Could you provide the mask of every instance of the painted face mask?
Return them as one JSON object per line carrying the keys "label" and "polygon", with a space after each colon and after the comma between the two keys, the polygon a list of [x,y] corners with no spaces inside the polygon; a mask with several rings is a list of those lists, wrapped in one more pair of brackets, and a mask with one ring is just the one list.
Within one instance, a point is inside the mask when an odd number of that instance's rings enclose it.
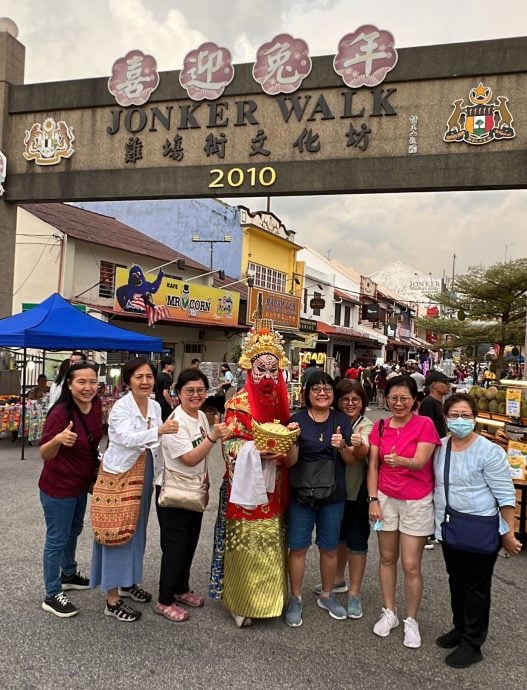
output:
{"label": "painted face mask", "polygon": [[465,420],[461,418],[456,419],[447,419],[447,426],[449,430],[454,435],[460,438],[463,438],[467,436],[474,430],[475,426],[475,420]]}
{"label": "painted face mask", "polygon": [[268,354],[262,354],[252,362],[251,373],[253,382],[259,384],[265,388],[269,387],[268,384],[277,384],[279,373],[278,360],[274,355]]}

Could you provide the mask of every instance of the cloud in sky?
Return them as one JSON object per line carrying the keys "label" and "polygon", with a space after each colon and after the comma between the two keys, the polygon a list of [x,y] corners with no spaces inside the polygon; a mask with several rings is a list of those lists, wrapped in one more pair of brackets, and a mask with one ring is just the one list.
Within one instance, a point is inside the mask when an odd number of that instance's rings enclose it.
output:
{"label": "cloud in sky", "polygon": [[[109,75],[113,61],[135,47],[155,55],[160,71],[179,69],[186,53],[208,39],[230,48],[235,62],[251,62],[259,45],[282,31],[306,40],[313,55],[334,54],[340,37],[364,23],[372,23],[393,33],[398,47],[471,41],[527,35],[527,1],[509,0],[504,11],[493,11],[493,5],[476,0],[434,2],[419,0],[378,0],[373,4],[350,0],[267,0],[263,2],[201,0],[197,2],[166,0],[62,0],[3,0],[0,13],[13,19],[19,27],[19,39],[26,47],[26,82],[54,81]],[[378,269],[397,258],[436,276],[451,272],[452,256],[455,252],[459,271],[478,263],[489,264],[502,259],[527,255],[527,242],[524,229],[527,212],[527,190],[273,198],[270,207],[290,228],[297,230],[296,240],[324,253],[328,251],[366,274]],[[238,199],[253,210],[265,208],[265,199]]]}

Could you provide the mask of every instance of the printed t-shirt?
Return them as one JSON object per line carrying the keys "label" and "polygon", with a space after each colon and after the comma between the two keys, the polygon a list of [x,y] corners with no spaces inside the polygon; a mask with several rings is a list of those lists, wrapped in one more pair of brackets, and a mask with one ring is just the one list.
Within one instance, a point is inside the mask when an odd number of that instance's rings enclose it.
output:
{"label": "printed t-shirt", "polygon": [[155,471],[155,484],[161,484],[163,467],[165,463],[167,468],[188,474],[200,474],[206,470],[206,456],[198,465],[190,466],[180,460],[180,456],[191,451],[196,447],[201,444],[210,430],[206,415],[200,410],[197,418],[186,413],[181,406],[177,406],[170,418],[179,421],[179,431],[175,434],[164,434],[161,441]]}
{"label": "printed t-shirt", "polygon": [[[305,462],[312,462],[323,459],[332,460],[336,459],[336,465],[337,494],[332,502],[334,503],[345,500],[346,496],[345,475],[345,464],[339,452],[334,453],[333,449],[330,444],[331,437],[339,426],[343,437],[347,445],[351,445],[351,427],[348,416],[343,413],[331,410],[327,420],[321,423],[315,423],[309,415],[306,408],[296,413],[290,421],[299,423],[301,431],[299,438],[299,456],[298,463]],[[322,434],[324,441],[319,441]]]}
{"label": "printed t-shirt", "polygon": [[387,496],[402,500],[415,500],[423,498],[434,490],[434,479],[432,459],[433,450],[429,459],[422,469],[418,470],[401,467],[388,467],[384,462],[384,456],[390,454],[393,448],[398,455],[405,458],[414,458],[418,442],[431,443],[438,446],[442,443],[431,419],[413,414],[411,418],[403,427],[396,429],[390,426],[389,419],[385,420],[382,435],[379,446],[379,420],[375,423],[370,436],[370,444],[379,447],[379,459],[378,489]]}
{"label": "printed t-shirt", "polygon": [[[81,423],[77,418],[78,414],[83,414],[83,420],[89,433],[93,436],[93,446],[98,445],[103,434],[101,408],[99,399],[95,397],[89,414],[84,414],[76,410],[73,415],[73,431],[78,434],[75,444],[71,447],[61,445],[55,458],[45,460],[38,484],[40,489],[49,496],[56,498],[70,498],[79,496],[86,492],[95,475],[95,465],[92,450],[86,433]],[[65,403],[58,403],[49,411],[44,424],[40,445],[44,444],[63,431],[69,424],[68,412]]]}

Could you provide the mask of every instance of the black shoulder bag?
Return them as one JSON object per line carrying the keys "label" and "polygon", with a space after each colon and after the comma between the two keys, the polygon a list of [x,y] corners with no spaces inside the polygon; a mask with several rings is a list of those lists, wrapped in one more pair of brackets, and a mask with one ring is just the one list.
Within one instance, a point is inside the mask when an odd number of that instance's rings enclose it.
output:
{"label": "black shoulder bag", "polygon": [[[290,482],[294,497],[297,503],[315,508],[322,507],[332,502],[337,492],[336,469],[337,451],[334,447],[332,460],[324,459],[305,463],[300,460],[290,469]],[[333,434],[336,430],[336,419],[333,412]]]}
{"label": "black shoulder bag", "polygon": [[482,516],[456,511],[449,505],[448,500],[450,462],[452,439],[449,438],[446,447],[444,469],[444,487],[446,503],[444,520],[441,526],[442,540],[449,548],[485,555],[491,555],[497,552],[500,543],[499,524],[499,512],[492,516]]}

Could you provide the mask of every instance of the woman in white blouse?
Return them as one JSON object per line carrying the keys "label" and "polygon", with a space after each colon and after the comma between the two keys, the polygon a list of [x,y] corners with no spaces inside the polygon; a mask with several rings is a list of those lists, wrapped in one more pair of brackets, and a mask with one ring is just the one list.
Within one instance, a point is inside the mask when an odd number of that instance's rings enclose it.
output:
{"label": "woman in white blouse", "polygon": [[129,387],[129,393],[117,401],[110,412],[108,432],[109,444],[103,458],[103,467],[107,472],[118,474],[128,470],[133,466],[142,452],[146,450],[147,456],[139,519],[133,538],[125,544],[118,546],[105,546],[94,541],[92,559],[90,587],[98,586],[107,593],[105,615],[115,617],[122,622],[132,622],[141,618],[141,612],[125,604],[123,598],[130,598],[135,602],[145,603],[151,600],[152,596],[137,584],[142,581],[144,552],[146,540],[146,532],[152,491],[153,471],[153,456],[163,435],[177,433],[180,425],[173,419],[163,423],[159,404],[150,398],[156,379],[156,369],[150,361],[142,356],[127,361],[122,371],[122,382]]}
{"label": "woman in white blouse", "polygon": [[[169,419],[177,420],[180,429],[177,434],[165,437],[161,441],[155,475],[156,499],[159,493],[165,464],[167,469],[189,474],[201,474],[207,471],[208,455],[217,441],[227,434],[227,425],[216,422],[210,429],[205,413],[200,409],[207,395],[209,384],[207,377],[198,369],[186,369],[179,374],[175,387],[181,403],[174,411]],[[160,528],[160,538],[162,553],[158,601],[154,611],[172,622],[180,622],[188,619],[188,611],[178,605],[195,608],[204,606],[204,598],[191,591],[189,582],[191,565],[200,534],[203,513],[175,507],[161,507],[156,500],[156,507]]]}

